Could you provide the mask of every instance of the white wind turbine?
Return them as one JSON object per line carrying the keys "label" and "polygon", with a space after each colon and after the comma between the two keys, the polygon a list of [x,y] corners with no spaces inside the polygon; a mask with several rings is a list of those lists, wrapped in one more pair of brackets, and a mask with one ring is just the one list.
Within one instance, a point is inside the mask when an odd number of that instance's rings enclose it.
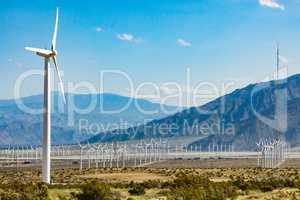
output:
{"label": "white wind turbine", "polygon": [[44,97],[43,120],[43,150],[42,173],[42,180],[46,183],[50,183],[50,172],[51,162],[50,158],[51,148],[51,99],[50,64],[50,59],[52,59],[55,66],[59,81],[60,87],[62,94],[64,102],[65,103],[64,89],[59,69],[56,58],[57,53],[56,48],[56,42],[58,26],[58,17],[59,11],[57,7],[55,26],[53,35],[51,48],[50,50],[46,49],[42,49],[29,47],[25,47],[25,49],[34,52],[39,56],[44,57]]}

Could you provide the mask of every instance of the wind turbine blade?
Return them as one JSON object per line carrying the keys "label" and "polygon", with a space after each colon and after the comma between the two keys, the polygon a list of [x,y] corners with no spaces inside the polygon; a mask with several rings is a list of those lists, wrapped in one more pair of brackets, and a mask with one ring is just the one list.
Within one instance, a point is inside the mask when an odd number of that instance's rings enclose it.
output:
{"label": "wind turbine blade", "polygon": [[56,57],[57,56],[53,56],[52,58],[55,66],[59,81],[60,88],[63,98],[64,103],[66,103],[65,94],[63,86],[63,84],[61,76],[57,62]]}
{"label": "wind turbine blade", "polygon": [[57,7],[56,16],[54,31],[52,41],[52,43],[51,50],[55,50],[56,48],[56,42],[58,27],[58,20],[59,14],[59,10]]}
{"label": "wind turbine blade", "polygon": [[26,50],[37,53],[45,55],[49,55],[53,52],[52,51],[45,49],[36,48],[30,47],[25,47]]}

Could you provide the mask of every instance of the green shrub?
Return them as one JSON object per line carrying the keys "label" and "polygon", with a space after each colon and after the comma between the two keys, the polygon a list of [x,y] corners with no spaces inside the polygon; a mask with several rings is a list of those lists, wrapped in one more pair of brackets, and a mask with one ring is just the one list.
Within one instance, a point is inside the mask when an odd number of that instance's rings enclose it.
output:
{"label": "green shrub", "polygon": [[233,180],[233,185],[244,191],[249,190],[259,190],[263,192],[267,192],[276,189],[285,188],[283,187],[299,188],[299,186],[300,186],[298,181],[293,181],[289,179],[271,178],[259,180],[253,180],[245,181],[240,178],[234,181]]}
{"label": "green shrub", "polygon": [[27,183],[14,182],[9,185],[1,185],[0,194],[0,199],[3,200],[17,199],[20,200],[47,200],[49,199],[48,194],[48,186],[43,183],[35,183],[31,182]]}
{"label": "green shrub", "polygon": [[142,185],[138,184],[134,185],[131,189],[128,190],[130,191],[128,191],[130,195],[141,195],[145,194],[145,189]]}
{"label": "green shrub", "polygon": [[3,200],[10,200],[21,199],[21,195],[17,193],[10,191],[8,191],[0,190],[0,199]]}
{"label": "green shrub", "polygon": [[111,191],[110,187],[108,185],[100,183],[95,182],[91,182],[81,186],[81,192],[80,192],[76,194],[72,194],[75,199],[80,200],[119,200],[120,198],[118,193]]}
{"label": "green shrub", "polygon": [[168,199],[173,200],[221,200],[236,196],[238,187],[233,186],[233,184],[229,182],[222,182],[218,183],[212,182],[207,178],[196,176],[180,174],[174,181],[169,184],[170,190],[168,197]]}
{"label": "green shrub", "polygon": [[146,181],[145,181],[142,183],[141,184],[144,188],[149,189],[157,188],[161,188],[162,184],[163,183],[159,180],[148,180]]}

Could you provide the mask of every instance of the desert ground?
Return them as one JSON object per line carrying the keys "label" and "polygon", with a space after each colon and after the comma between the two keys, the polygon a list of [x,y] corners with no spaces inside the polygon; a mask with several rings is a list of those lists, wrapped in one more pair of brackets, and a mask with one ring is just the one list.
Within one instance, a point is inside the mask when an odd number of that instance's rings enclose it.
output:
{"label": "desert ground", "polygon": [[[300,159],[288,159],[279,168],[271,169],[256,168],[256,159],[246,158],[244,159],[221,159],[185,160],[178,159],[163,161],[145,166],[136,168],[94,168],[79,170],[74,163],[60,163],[59,167],[53,168],[51,175],[52,179],[52,185],[44,185],[43,192],[47,192],[47,198],[52,200],[71,199],[81,199],[76,195],[81,194],[85,186],[91,187],[100,186],[97,188],[108,187],[104,190],[108,192],[109,199],[132,200],[130,199],[141,200],[186,199],[235,199],[239,200],[252,199],[300,199]],[[33,189],[32,195],[41,189],[34,188],[39,184],[41,179],[41,172],[39,168],[35,167],[24,167],[22,170],[18,169],[9,170],[1,169],[0,174],[0,199],[6,199],[6,193],[18,195],[23,199],[32,199],[32,196],[26,197],[22,197],[23,192],[31,189],[19,189],[23,187],[26,188],[30,185]]]}

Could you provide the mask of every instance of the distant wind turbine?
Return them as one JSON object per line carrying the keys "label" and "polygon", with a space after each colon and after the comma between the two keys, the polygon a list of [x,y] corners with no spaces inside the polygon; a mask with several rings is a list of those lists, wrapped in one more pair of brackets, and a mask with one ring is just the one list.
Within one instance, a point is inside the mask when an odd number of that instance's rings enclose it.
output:
{"label": "distant wind turbine", "polygon": [[277,78],[276,76],[277,80],[279,80],[279,74],[280,60],[280,56],[279,43],[277,43],[276,50],[276,72]]}
{"label": "distant wind turbine", "polygon": [[64,103],[66,102],[64,94],[64,90],[62,81],[59,69],[56,58],[57,54],[56,47],[56,42],[58,27],[58,19],[59,11],[57,7],[55,26],[52,41],[51,50],[28,47],[24,48],[29,51],[34,52],[39,56],[44,57],[44,98],[43,121],[43,145],[42,178],[43,182],[50,184],[50,174],[51,160],[50,156],[51,152],[51,99],[50,64],[50,59],[52,59],[55,66],[59,81],[60,89],[62,93]]}

